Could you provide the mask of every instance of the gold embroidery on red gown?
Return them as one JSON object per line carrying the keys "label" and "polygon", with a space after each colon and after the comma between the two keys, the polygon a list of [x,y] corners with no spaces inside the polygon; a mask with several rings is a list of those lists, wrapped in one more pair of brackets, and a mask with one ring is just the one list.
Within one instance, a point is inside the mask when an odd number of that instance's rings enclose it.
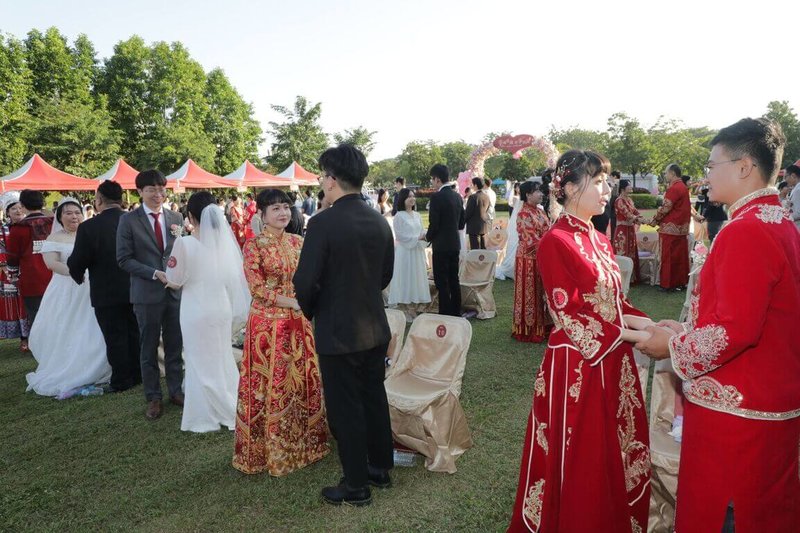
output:
{"label": "gold embroidery on red gown", "polygon": [[537,253],[539,241],[549,227],[549,220],[540,208],[522,204],[516,222],[519,239],[515,261],[515,281],[512,335],[518,340],[529,342],[541,342],[546,340],[546,335],[552,324],[550,316],[546,309],[546,299],[542,282],[537,266]]}
{"label": "gold embroidery on red gown", "polygon": [[538,426],[536,432],[536,439],[537,443],[541,446],[545,454],[548,454],[549,449],[546,437],[544,433],[547,427],[547,423],[542,422]]}
{"label": "gold embroidery on red gown", "polygon": [[642,405],[637,395],[637,384],[630,362],[630,358],[623,358],[620,379],[620,394],[617,418],[623,417],[623,425],[618,426],[618,435],[623,458],[626,488],[629,492],[638,486],[643,478],[649,475],[650,467],[650,459],[648,447],[635,438],[636,432],[634,409],[641,409]]}
{"label": "gold embroidery on red gown", "polygon": [[277,296],[294,297],[294,289],[291,280],[297,265],[303,238],[288,233],[278,237],[266,231],[244,245],[245,272],[253,298],[246,333],[238,398],[233,466],[244,473],[266,472],[275,476],[284,475],[321,459],[328,453],[328,433],[321,388],[321,383],[311,324],[300,312],[275,306]]}
{"label": "gold embroidery on red gown", "polygon": [[540,527],[545,480],[540,478],[530,489],[524,504],[524,514],[538,530],[539,525]]}

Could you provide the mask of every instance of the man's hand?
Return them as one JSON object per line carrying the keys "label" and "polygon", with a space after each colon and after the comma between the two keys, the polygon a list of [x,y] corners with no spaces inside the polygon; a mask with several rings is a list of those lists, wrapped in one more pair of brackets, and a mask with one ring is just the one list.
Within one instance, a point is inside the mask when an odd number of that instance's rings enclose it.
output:
{"label": "man's hand", "polygon": [[155,274],[156,278],[157,279],[163,284],[166,286],[168,282],[165,272],[156,270]]}
{"label": "man's hand", "polygon": [[670,338],[674,336],[674,332],[665,328],[657,326],[649,326],[646,330],[651,336],[646,341],[640,342],[635,345],[636,349],[653,359],[659,360],[670,357],[668,343]]}
{"label": "man's hand", "polygon": [[658,322],[656,325],[659,326],[670,329],[677,334],[682,334],[685,332],[682,324],[674,320],[665,319]]}

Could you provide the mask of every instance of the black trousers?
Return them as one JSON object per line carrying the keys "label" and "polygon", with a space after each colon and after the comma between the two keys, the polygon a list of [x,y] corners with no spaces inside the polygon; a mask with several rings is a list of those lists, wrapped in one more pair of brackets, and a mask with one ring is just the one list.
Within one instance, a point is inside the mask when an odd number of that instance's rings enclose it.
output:
{"label": "black trousers", "polygon": [[108,362],[112,368],[111,385],[115,390],[126,390],[142,382],[142,378],[140,362],[139,335],[138,324],[131,304],[123,304],[97,307],[94,309],[96,318],[106,344],[106,351]]}
{"label": "black trousers", "polygon": [[470,249],[486,249],[484,235],[475,235],[469,234]]}
{"label": "black trousers", "polygon": [[43,296],[39,296],[37,297],[23,297],[23,302],[26,312],[28,323],[31,329],[39,309]]}
{"label": "black trousers", "polygon": [[368,466],[386,470],[393,468],[393,444],[386,392],[384,386],[385,358],[388,345],[384,344],[369,350],[348,354],[318,355],[329,427],[337,442],[338,452],[346,484],[351,488],[356,489],[366,486],[368,479]]}
{"label": "black trousers", "polygon": [[446,252],[434,250],[432,256],[432,267],[434,279],[434,283],[437,289],[439,297],[439,314],[454,316],[461,316],[461,292],[458,274],[459,270],[459,251],[448,251]]}
{"label": "black trousers", "polygon": [[162,399],[162,395],[157,353],[159,341],[163,336],[165,357],[165,371],[169,395],[174,396],[182,392],[183,373],[182,350],[182,338],[179,318],[180,308],[180,301],[169,296],[163,303],[155,304],[133,304],[140,335],[140,358],[141,376],[147,401]]}

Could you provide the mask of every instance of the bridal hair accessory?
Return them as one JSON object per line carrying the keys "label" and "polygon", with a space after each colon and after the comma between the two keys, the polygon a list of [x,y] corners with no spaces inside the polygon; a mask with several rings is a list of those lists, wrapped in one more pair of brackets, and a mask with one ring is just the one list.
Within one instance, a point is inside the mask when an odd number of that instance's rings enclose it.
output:
{"label": "bridal hair accessory", "polygon": [[577,158],[573,158],[569,161],[564,163],[558,167],[554,173],[552,182],[553,189],[553,193],[557,198],[561,198],[564,196],[563,183],[563,179],[568,177],[573,174],[574,170],[570,167],[576,162]]}
{"label": "bridal hair accessory", "polygon": [[73,197],[64,197],[57,203],[57,208],[62,206],[64,204],[68,203],[72,203],[78,205],[81,209],[82,212],[83,210],[83,206],[80,201]]}

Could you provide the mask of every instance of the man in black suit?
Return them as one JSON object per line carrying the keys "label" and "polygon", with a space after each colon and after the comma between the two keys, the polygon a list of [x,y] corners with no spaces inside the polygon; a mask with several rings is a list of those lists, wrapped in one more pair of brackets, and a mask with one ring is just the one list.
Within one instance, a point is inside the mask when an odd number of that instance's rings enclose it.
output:
{"label": "man in black suit", "polygon": [[322,190],[333,205],[310,218],[297,270],[293,279],[298,302],[305,316],[314,320],[315,336],[329,425],[337,443],[344,476],[338,485],[321,489],[323,500],[330,504],[368,505],[371,501],[370,485],[385,488],[392,484],[388,472],[393,466],[393,447],[387,400],[383,382],[385,369],[384,362],[390,338],[390,332],[383,305],[382,291],[391,281],[394,263],[394,241],[388,223],[376,210],[369,207],[360,193],[369,168],[364,155],[350,144],[342,144],[324,152],[318,161],[323,173]]}
{"label": "man in black suit", "polygon": [[117,182],[105,181],[97,189],[94,202],[98,215],[81,223],[78,227],[73,251],[67,262],[71,277],[79,284],[83,283],[85,271],[89,270],[90,296],[92,305],[105,341],[108,361],[112,368],[111,382],[107,392],[124,391],[142,382],[139,358],[139,330],[130,300],[130,275],[119,267],[116,258],[116,235],[120,217],[125,213],[121,208],[122,188]]}
{"label": "man in black suit", "polygon": [[471,249],[485,249],[485,235],[490,228],[490,223],[489,213],[491,205],[490,198],[484,191],[484,180],[480,178],[473,178],[472,181],[475,192],[468,199],[465,211],[466,228],[466,232],[469,237]]}
{"label": "man in black suit", "polygon": [[433,186],[439,190],[431,196],[429,206],[429,225],[425,239],[432,244],[433,253],[432,262],[434,282],[439,294],[439,313],[444,315],[461,316],[461,295],[458,275],[461,240],[459,233],[465,226],[465,213],[461,197],[454,189],[455,184],[450,182],[448,166],[437,164],[430,169]]}

